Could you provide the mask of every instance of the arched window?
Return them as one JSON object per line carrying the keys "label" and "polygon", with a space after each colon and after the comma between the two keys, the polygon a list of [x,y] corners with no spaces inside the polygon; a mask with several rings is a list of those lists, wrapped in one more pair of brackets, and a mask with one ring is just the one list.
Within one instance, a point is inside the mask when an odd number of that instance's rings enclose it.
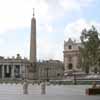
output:
{"label": "arched window", "polygon": [[94,71],[95,75],[96,74],[98,70],[95,66]]}
{"label": "arched window", "polygon": [[69,63],[68,68],[70,71],[73,67],[72,63]]}
{"label": "arched window", "polygon": [[60,73],[57,73],[57,76],[60,76]]}
{"label": "arched window", "polygon": [[68,49],[72,49],[72,46],[70,45],[69,44]]}

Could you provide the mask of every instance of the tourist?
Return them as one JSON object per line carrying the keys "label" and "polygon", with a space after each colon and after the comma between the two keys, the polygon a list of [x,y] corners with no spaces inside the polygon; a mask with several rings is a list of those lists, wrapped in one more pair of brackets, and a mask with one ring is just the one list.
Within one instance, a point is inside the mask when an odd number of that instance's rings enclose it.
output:
{"label": "tourist", "polygon": [[23,85],[23,90],[24,94],[28,94],[28,84],[26,80]]}
{"label": "tourist", "polygon": [[45,94],[46,92],[46,85],[44,80],[41,84],[41,94]]}

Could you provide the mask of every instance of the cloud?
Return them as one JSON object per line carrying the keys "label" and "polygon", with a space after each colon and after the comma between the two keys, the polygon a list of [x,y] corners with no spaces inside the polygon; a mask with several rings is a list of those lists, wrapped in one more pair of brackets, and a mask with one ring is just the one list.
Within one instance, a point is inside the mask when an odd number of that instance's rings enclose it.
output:
{"label": "cloud", "polygon": [[64,10],[68,12],[69,11],[80,11],[85,7],[87,7],[93,4],[94,0],[59,0],[60,4],[64,9]]}
{"label": "cloud", "polygon": [[45,34],[45,36],[39,37],[38,36],[37,45],[37,58],[40,59],[57,59],[62,60],[63,58],[63,41],[59,41],[55,42],[54,40],[51,41],[50,37],[49,39],[49,34]]}
{"label": "cloud", "polygon": [[71,11],[73,8],[73,10],[77,10],[80,9],[81,4],[82,5],[88,5],[94,0],[0,0],[0,33],[2,33],[6,31],[13,30],[23,27],[29,27],[30,23],[30,19],[32,14],[32,8],[35,8],[36,17],[40,20],[41,20],[40,23],[46,23],[46,24],[57,19],[65,14],[64,9]]}
{"label": "cloud", "polygon": [[[16,33],[17,30],[27,28],[30,30],[30,21],[32,16],[33,8],[35,8],[35,16],[37,20],[37,32],[40,36],[42,32],[42,36],[44,37],[39,37],[38,47],[38,51],[39,57],[50,58],[57,58],[61,59],[62,58],[61,56],[63,48],[63,41],[62,41],[58,43],[54,43],[55,41],[50,40],[49,36],[47,35],[50,33],[55,32],[56,29],[54,29],[53,24],[56,21],[61,21],[64,16],[64,15],[69,14],[66,12],[75,11],[79,11],[79,14],[82,8],[87,7],[95,0],[0,0],[0,45],[4,45],[3,47],[1,46],[0,47],[3,50],[0,52],[5,52],[1,54],[4,54],[11,55],[17,54],[14,52],[21,52],[23,53],[21,54],[26,56],[26,52],[29,52],[29,47],[26,46],[29,46],[29,39],[27,34],[26,37],[27,37],[25,41],[21,40],[20,41],[21,44],[19,46],[19,37],[25,34],[21,34]],[[70,25],[69,23],[68,27],[67,25],[65,31],[70,33],[72,34],[71,30],[69,29],[74,29],[73,33],[75,30],[73,23]],[[8,54],[7,53],[5,49],[6,40],[5,36],[8,37],[9,37],[9,42],[10,48],[8,45]],[[18,34],[13,39],[11,38],[15,35],[13,34]],[[77,23],[81,23],[80,22],[85,24],[82,20]],[[13,42],[10,46],[10,41],[11,43],[13,41]],[[25,42],[25,44],[23,47],[23,43]],[[78,27],[77,30],[75,31],[78,31]],[[31,32],[27,33],[28,34]],[[3,36],[5,37],[2,37]],[[7,50],[7,47],[6,48]],[[17,48],[19,49],[16,49]]]}
{"label": "cloud", "polygon": [[[10,30],[15,30],[19,28],[28,27],[29,27],[30,23],[30,20],[32,16],[33,8],[36,8],[35,13],[36,13],[36,17],[40,18],[47,15],[48,10],[48,6],[44,0],[42,1],[44,2],[39,2],[39,0],[29,0],[31,1],[27,0],[8,0],[10,1],[6,0],[0,0],[0,28],[1,26],[0,31],[0,33],[6,32]],[[38,16],[42,16],[40,17]]]}
{"label": "cloud", "polygon": [[64,31],[65,35],[65,40],[69,38],[75,39],[75,40],[79,41],[81,33],[84,28],[89,29],[90,29],[93,24],[100,33],[100,23],[95,21],[88,21],[84,19],[79,19],[75,21],[71,23],[70,23],[67,25],[66,26]]}
{"label": "cloud", "polygon": [[1,46],[4,42],[4,39],[2,38],[0,38],[0,44]]}
{"label": "cloud", "polygon": [[[81,12],[82,8],[88,7],[90,4],[91,6],[92,1],[87,1],[85,0],[85,2],[80,0],[76,1],[78,0],[44,0],[41,2],[40,0],[40,6],[36,7],[36,12],[37,12],[36,14],[39,21],[39,26],[38,28],[40,33],[44,33],[42,35],[43,37],[38,38],[38,49],[37,54],[38,52],[38,57],[41,59],[49,59],[53,58],[54,59],[58,59],[62,60],[63,58],[63,40],[58,43],[57,43],[54,41],[50,40],[49,33],[55,32],[55,30],[53,26],[52,27],[52,22],[53,24],[55,20],[57,21],[61,20],[61,19],[67,12],[74,11],[79,11],[79,13]],[[88,6],[86,6],[87,4]]]}
{"label": "cloud", "polygon": [[65,9],[63,10],[69,11],[71,11],[76,10],[74,11],[79,10],[80,10],[80,6],[77,1],[73,0],[61,0],[60,3],[60,5]]}

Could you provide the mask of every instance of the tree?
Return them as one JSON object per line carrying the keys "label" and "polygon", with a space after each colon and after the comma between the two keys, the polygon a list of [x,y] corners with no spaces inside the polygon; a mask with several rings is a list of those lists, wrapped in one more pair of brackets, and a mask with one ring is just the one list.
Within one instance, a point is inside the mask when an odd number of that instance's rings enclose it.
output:
{"label": "tree", "polygon": [[94,67],[98,66],[98,63],[100,58],[100,54],[99,50],[100,44],[99,34],[95,27],[93,25],[90,30],[87,30],[85,29],[82,31],[80,39],[81,39],[82,47],[79,48],[80,52],[80,59],[82,67],[85,71],[86,73],[90,73],[89,72],[90,67],[96,68]]}

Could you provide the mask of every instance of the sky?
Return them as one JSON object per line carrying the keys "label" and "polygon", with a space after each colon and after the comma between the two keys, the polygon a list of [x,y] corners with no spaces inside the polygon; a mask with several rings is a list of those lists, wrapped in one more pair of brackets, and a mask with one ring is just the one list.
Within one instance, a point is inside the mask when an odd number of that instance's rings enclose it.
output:
{"label": "sky", "polygon": [[35,13],[37,32],[37,59],[40,60],[46,60],[50,59],[61,60],[63,61],[63,59],[64,41],[68,41],[68,38],[72,38],[72,40],[76,40],[78,43],[80,40],[81,31],[85,28],[89,29],[93,24],[99,32],[100,32],[100,5],[100,0],[0,0],[0,56],[4,56],[5,58],[15,56],[19,53],[22,57],[22,58],[27,57],[29,60],[30,46],[30,40],[31,24],[31,20],[33,12],[33,8],[35,8]]}

